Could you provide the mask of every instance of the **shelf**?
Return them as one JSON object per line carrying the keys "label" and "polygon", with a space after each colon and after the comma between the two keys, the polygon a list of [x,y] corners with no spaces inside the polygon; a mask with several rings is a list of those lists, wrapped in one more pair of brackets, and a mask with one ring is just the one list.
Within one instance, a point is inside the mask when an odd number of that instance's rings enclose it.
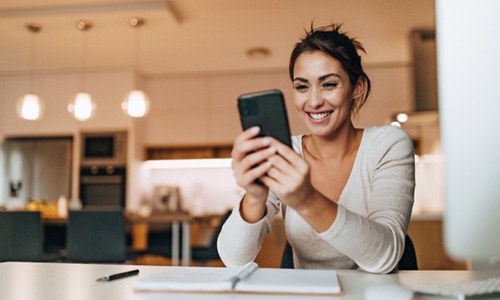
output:
{"label": "shelf", "polygon": [[185,145],[179,146],[147,146],[145,149],[145,160],[153,160],[176,159],[192,159],[215,158],[230,158],[231,148],[232,150],[232,145]]}

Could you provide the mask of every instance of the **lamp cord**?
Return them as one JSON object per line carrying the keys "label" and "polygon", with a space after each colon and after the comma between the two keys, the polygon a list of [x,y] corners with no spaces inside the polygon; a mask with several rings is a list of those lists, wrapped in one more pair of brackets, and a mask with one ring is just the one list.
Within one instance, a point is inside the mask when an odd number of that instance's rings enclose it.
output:
{"label": "lamp cord", "polygon": [[80,83],[81,88],[81,92],[85,92],[86,90],[86,79],[84,75],[87,71],[87,42],[88,38],[86,34],[86,30],[81,30],[82,32],[82,36],[81,43],[82,41],[81,62]]}

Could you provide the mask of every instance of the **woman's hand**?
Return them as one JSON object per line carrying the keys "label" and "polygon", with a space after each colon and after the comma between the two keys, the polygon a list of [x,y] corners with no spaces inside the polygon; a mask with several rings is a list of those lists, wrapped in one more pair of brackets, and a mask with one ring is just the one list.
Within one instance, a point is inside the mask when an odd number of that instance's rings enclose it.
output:
{"label": "woman's hand", "polygon": [[241,206],[241,213],[243,218],[249,222],[255,222],[261,219],[265,213],[265,205],[269,190],[267,186],[257,183],[257,179],[263,177],[272,165],[267,160],[276,153],[275,147],[270,147],[271,139],[267,137],[257,137],[260,131],[259,127],[252,127],[239,135],[234,142],[231,154],[232,158],[232,165],[233,173],[239,186],[246,190],[246,194]]}
{"label": "woman's hand", "polygon": [[310,167],[306,161],[298,154],[287,146],[272,138],[270,147],[276,148],[276,154],[268,159],[271,166],[265,175],[261,179],[269,188],[273,190],[282,202],[292,208],[298,213],[318,232],[322,232],[330,228],[336,217],[338,208],[336,203],[330,200],[317,190],[313,186],[311,182]]}
{"label": "woman's hand", "polygon": [[314,190],[311,183],[310,176],[310,167],[304,159],[291,148],[273,138],[270,138],[271,142],[270,147],[275,148],[277,153],[268,158],[268,163],[271,164],[266,173],[261,179],[265,185],[273,190],[283,203],[295,209],[299,209],[304,206]]}

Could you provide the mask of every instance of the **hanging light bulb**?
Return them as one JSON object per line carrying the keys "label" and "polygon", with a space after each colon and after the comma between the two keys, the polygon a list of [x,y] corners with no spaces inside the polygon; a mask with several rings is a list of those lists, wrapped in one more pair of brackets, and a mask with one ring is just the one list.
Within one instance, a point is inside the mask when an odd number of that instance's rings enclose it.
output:
{"label": "hanging light bulb", "polygon": [[134,117],[142,117],[146,115],[149,110],[149,100],[146,94],[141,90],[133,90],[129,92],[124,102],[122,102],[122,108],[129,116]]}
{"label": "hanging light bulb", "polygon": [[41,30],[41,26],[34,24],[27,24],[26,26],[27,30],[33,34],[32,39],[31,51],[30,72],[30,92],[22,96],[17,102],[17,113],[18,117],[27,120],[33,121],[38,120],[42,117],[44,108],[44,104],[41,98],[33,92],[34,88],[33,72],[35,67],[35,57],[36,47],[35,34]]}
{"label": "hanging light bulb", "polygon": [[85,80],[84,75],[86,67],[86,56],[87,52],[86,43],[86,38],[85,31],[88,31],[91,27],[91,23],[84,21],[79,21],[76,26],[82,33],[82,54],[81,87],[81,92],[77,93],[72,103],[68,104],[68,110],[77,120],[81,121],[85,121],[91,118],[94,114],[95,109],[96,105],[92,100],[91,94],[85,92]]}
{"label": "hanging light bulb", "polygon": [[41,99],[35,94],[28,93],[22,96],[19,100],[17,104],[17,115],[23,119],[32,121],[40,119],[43,113],[43,103]]}
{"label": "hanging light bulb", "polygon": [[[148,97],[145,92],[141,90],[136,88],[128,93],[125,99],[122,103],[122,108],[127,115],[131,117],[137,118],[145,116],[149,111],[150,102]],[[139,37],[137,30],[135,37],[135,62],[136,74],[139,65],[140,49]],[[130,19],[129,25],[137,29],[145,23],[144,19],[135,17]]]}
{"label": "hanging light bulb", "polygon": [[77,120],[81,121],[85,121],[92,117],[95,107],[95,103],[93,103],[90,94],[83,92],[79,92],[75,97],[74,102],[68,105],[68,111],[70,111]]}

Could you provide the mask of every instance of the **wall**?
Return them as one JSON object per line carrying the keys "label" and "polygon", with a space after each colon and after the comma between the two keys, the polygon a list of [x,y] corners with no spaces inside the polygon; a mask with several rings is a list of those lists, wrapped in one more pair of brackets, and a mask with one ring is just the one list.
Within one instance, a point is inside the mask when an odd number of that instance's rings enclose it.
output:
{"label": "wall", "polygon": [[[275,88],[281,89],[285,95],[292,134],[308,132],[295,110],[291,95],[291,85],[286,69],[267,72],[226,74],[219,74],[200,76],[168,77],[150,77],[147,82],[146,89],[152,100],[152,111],[141,123],[141,133],[145,145],[194,144],[231,144],[236,135],[241,132],[236,103],[237,97],[243,93]],[[361,127],[386,124],[390,115],[396,112],[413,110],[413,97],[411,81],[411,66],[402,64],[390,65],[379,65],[367,66],[366,71],[373,83],[372,93],[367,104],[356,121],[357,125]]]}
{"label": "wall", "polygon": [[76,73],[65,73],[41,74],[34,77],[34,91],[45,101],[45,114],[41,120],[32,122],[21,120],[15,114],[17,100],[28,91],[30,79],[26,76],[21,75],[6,76],[0,77],[3,86],[0,96],[3,108],[0,114],[0,136],[42,135],[69,134],[82,130],[116,128],[129,128],[133,122],[123,114],[120,108],[120,104],[124,96],[133,85],[134,76],[133,72],[96,72],[85,75],[87,90],[92,96],[97,105],[95,117],[86,122],[80,122],[74,119],[67,111],[67,106],[81,88],[81,75]]}

